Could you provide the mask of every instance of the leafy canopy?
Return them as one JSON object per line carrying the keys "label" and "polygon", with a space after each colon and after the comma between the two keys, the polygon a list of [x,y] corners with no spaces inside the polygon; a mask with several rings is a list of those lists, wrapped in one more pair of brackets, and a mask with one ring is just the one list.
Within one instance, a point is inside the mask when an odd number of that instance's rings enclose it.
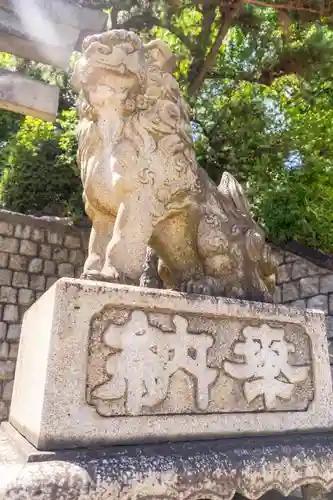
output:
{"label": "leafy canopy", "polygon": [[[183,0],[78,0],[81,5],[107,9],[110,26],[138,31],[143,38],[159,37],[165,40],[178,56],[177,78],[192,107],[193,134],[199,161],[217,183],[224,170],[228,170],[242,182],[251,200],[254,214],[274,240],[287,241],[293,239],[328,252],[333,252],[333,147],[332,143],[333,121],[333,62],[332,58],[333,36],[333,3],[328,0]],[[1,201],[6,207],[23,211],[42,210],[54,203],[60,214],[77,213],[83,208],[79,201],[80,189],[75,162],[75,115],[73,109],[75,97],[70,90],[67,76],[30,62],[23,69],[30,75],[60,84],[62,90],[59,116],[55,125],[43,124],[35,120],[0,112],[0,140]],[[3,66],[14,63],[7,54],[1,62]]]}

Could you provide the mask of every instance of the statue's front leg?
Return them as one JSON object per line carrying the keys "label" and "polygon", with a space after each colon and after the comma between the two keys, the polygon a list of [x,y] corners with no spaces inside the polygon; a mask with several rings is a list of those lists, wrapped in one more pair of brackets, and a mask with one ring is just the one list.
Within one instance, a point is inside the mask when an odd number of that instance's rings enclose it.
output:
{"label": "statue's front leg", "polygon": [[83,272],[81,276],[82,279],[94,279],[99,280],[103,279],[102,271],[105,261],[107,246],[112,237],[115,219],[113,216],[105,216],[104,214],[94,213],[92,220],[92,227],[90,235],[88,251],[88,256],[85,262]]}
{"label": "statue's front leg", "polygon": [[106,251],[106,260],[102,272],[105,276],[110,276],[111,280],[126,283],[138,284],[143,271],[146,255],[146,248],[152,233],[152,221],[149,212],[149,204],[144,202],[142,198],[139,201],[136,196],[120,205],[114,228],[113,235]]}

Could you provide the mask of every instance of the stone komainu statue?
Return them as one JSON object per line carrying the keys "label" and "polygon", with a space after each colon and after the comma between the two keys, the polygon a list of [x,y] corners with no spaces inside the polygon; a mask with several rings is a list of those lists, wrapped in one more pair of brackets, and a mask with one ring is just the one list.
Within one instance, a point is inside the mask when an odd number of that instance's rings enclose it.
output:
{"label": "stone komainu statue", "polygon": [[76,65],[72,82],[80,94],[78,103],[80,120],[78,158],[84,191],[85,209],[92,222],[90,244],[83,277],[138,284],[146,261],[146,276],[154,261],[152,255],[146,260],[147,245],[158,257],[158,274],[165,287],[189,292],[270,301],[275,279],[275,265],[263,233],[251,217],[248,204],[240,186],[230,174],[224,172],[218,188],[197,164],[192,139],[188,108],[180,93],[179,87],[173,75],[175,58],[167,46],[157,39],[144,46],[136,34],[122,30],[114,30],[86,38],[83,43],[83,53]]}

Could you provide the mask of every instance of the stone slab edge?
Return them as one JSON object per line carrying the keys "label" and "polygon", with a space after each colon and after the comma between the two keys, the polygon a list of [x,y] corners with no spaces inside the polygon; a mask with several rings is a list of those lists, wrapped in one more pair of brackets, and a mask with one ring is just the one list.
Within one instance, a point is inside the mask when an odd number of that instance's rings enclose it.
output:
{"label": "stone slab edge", "polygon": [[[54,500],[63,498],[101,500],[120,497],[124,500],[149,500],[156,498],[176,500],[208,498],[212,500],[231,500],[236,492],[253,500],[272,490],[278,491],[286,496],[297,488],[309,485],[322,494],[331,490],[333,486],[333,435],[327,433],[316,435],[249,439],[233,439],[125,447],[73,452],[64,451],[58,453],[54,460],[35,463],[0,464],[0,499]],[[326,498],[322,495],[312,498]]]}
{"label": "stone slab edge", "polygon": [[[52,336],[51,345],[33,349],[35,356],[31,363],[45,363],[37,358],[50,349],[51,354],[48,362],[45,386],[53,392],[45,395],[40,417],[30,415],[30,425],[25,426],[19,398],[15,406],[15,381],[11,412],[8,420],[39,449],[45,450],[115,443],[160,441],[211,438],[223,435],[273,433],[333,428],[332,395],[332,386],[327,348],[324,314],[318,311],[304,311],[283,306],[200,296],[191,296],[175,292],[154,290],[63,278],[56,283],[26,314],[33,318],[37,311],[48,310],[53,302]],[[295,323],[305,326],[310,336],[316,358],[313,364],[316,393],[309,410],[305,412],[283,412],[261,413],[148,416],[103,418],[98,416],[94,408],[88,406],[85,400],[85,384],[81,377],[86,368],[90,318],[107,304],[121,307],[140,308],[151,311],[180,312],[210,316],[241,316],[245,318],[261,318]],[[62,361],[61,367],[56,364],[61,351],[69,353]],[[26,337],[26,343],[33,342],[33,337]],[[23,404],[34,405],[33,400]],[[68,386],[64,391],[64,382]]]}
{"label": "stone slab edge", "polygon": [[0,209],[0,221],[4,221],[13,224],[17,224],[28,225],[32,227],[41,228],[45,228],[50,230],[61,231],[66,231],[67,228],[80,231],[85,230],[88,232],[90,230],[90,226],[87,220],[83,219],[77,224],[73,222],[71,218],[63,218],[51,216],[43,216],[39,217],[34,215],[18,213],[3,209]]}

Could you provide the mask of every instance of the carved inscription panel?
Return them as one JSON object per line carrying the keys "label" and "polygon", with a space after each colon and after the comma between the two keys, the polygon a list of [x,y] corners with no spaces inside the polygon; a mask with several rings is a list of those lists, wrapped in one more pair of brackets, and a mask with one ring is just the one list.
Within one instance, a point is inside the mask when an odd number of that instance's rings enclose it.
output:
{"label": "carved inscription panel", "polygon": [[87,401],[101,416],[194,413],[256,412],[306,410],[314,397],[310,340],[303,327],[296,324],[254,320],[250,321],[239,318],[211,319],[197,316],[146,312],[138,309],[128,310],[106,307],[101,312],[93,317],[91,323],[87,377]]}

